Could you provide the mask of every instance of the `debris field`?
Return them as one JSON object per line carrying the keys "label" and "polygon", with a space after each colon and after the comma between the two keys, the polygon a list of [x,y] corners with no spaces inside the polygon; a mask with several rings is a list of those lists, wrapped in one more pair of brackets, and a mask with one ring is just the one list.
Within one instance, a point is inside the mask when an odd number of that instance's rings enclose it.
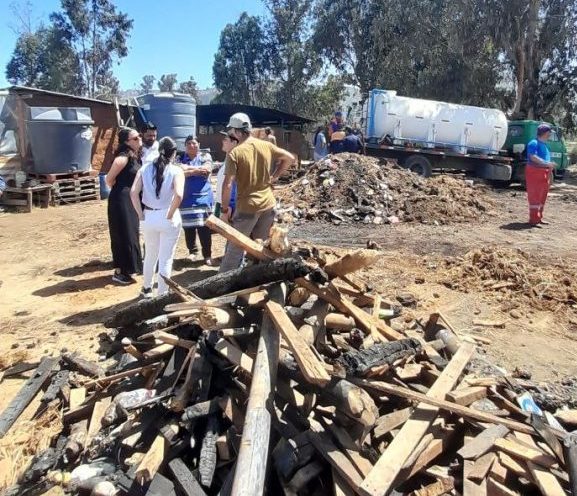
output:
{"label": "debris field", "polygon": [[287,235],[283,230],[274,231],[267,248],[212,216],[206,225],[246,251],[253,261],[247,267],[209,277],[184,288],[169,279],[171,294],[132,303],[117,311],[105,324],[109,330],[113,355],[108,370],[74,352],[45,358],[38,364],[17,363],[3,373],[11,375],[15,368],[37,367],[33,374],[0,417],[0,437],[8,438],[19,415],[36,395],[43,394],[37,417],[53,435],[47,448],[40,451],[19,481],[5,494],[54,494],[241,495],[404,494],[417,496],[451,494],[563,494],[576,487],[576,443],[569,431],[577,426],[577,411],[564,408],[544,413],[531,400],[540,387],[518,374],[480,374],[472,364],[480,359],[475,340],[460,339],[438,312],[422,322],[405,322],[402,312],[411,299],[387,300],[368,288],[354,273],[379,262],[381,251],[359,250],[335,259],[314,248],[287,245],[273,238]]}
{"label": "debris field", "polygon": [[311,165],[304,174],[277,194],[280,199],[279,220],[287,223],[321,219],[337,224],[345,222],[357,222],[377,224],[412,222],[445,224],[475,220],[491,213],[493,204],[484,187],[445,175],[429,178],[425,178],[391,162],[357,154],[344,153],[330,156]]}

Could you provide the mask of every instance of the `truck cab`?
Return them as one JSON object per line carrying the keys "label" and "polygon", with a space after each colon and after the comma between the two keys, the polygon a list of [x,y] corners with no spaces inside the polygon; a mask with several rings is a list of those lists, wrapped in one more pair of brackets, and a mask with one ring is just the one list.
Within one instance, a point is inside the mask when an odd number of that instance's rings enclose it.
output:
{"label": "truck cab", "polygon": [[[524,183],[524,172],[527,161],[526,147],[529,142],[537,137],[537,127],[543,122],[531,120],[519,120],[517,121],[509,121],[507,138],[505,143],[504,148],[508,155],[514,158],[512,178],[513,181]],[[555,179],[562,179],[569,164],[569,160],[566,146],[562,138],[561,129],[557,126],[549,124],[552,129],[551,136],[547,144],[551,153],[551,160],[557,164],[554,173]]]}

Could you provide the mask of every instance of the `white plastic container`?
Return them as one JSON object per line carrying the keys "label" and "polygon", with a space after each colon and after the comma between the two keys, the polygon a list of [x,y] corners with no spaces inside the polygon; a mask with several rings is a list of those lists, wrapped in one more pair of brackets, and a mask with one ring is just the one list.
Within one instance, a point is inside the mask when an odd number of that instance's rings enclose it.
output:
{"label": "white plastic container", "polygon": [[497,154],[504,144],[507,136],[507,120],[505,114],[499,110],[397,96],[396,91],[380,90],[375,89],[370,92],[367,113],[367,139],[374,138],[380,140],[387,136],[391,138],[394,144],[401,145],[408,143],[415,143],[430,148],[448,148],[461,153],[474,153]]}

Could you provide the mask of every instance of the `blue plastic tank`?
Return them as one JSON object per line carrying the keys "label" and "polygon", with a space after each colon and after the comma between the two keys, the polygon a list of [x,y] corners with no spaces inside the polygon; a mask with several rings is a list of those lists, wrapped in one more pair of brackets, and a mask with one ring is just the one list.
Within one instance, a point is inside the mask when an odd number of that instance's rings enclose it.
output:
{"label": "blue plastic tank", "polygon": [[92,140],[93,136],[92,129],[93,122],[90,108],[62,107],[28,107],[28,113],[26,121],[27,136],[33,160],[32,172],[40,174],[51,174],[87,171],[91,169]]}
{"label": "blue plastic tank", "polygon": [[166,136],[173,138],[177,142],[178,150],[184,150],[184,144],[185,138],[189,135],[196,135],[196,103],[193,97],[187,94],[167,92],[152,94],[147,94],[137,98],[139,105],[142,109],[147,120],[157,125],[159,138]]}

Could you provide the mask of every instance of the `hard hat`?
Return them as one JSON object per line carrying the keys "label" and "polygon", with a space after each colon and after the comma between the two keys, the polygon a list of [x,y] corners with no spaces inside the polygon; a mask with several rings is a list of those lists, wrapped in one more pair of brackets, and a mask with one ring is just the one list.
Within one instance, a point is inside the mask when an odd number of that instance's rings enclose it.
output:
{"label": "hard hat", "polygon": [[250,119],[248,115],[244,113],[236,113],[231,116],[227,125],[227,128],[244,129],[251,129],[252,127]]}

